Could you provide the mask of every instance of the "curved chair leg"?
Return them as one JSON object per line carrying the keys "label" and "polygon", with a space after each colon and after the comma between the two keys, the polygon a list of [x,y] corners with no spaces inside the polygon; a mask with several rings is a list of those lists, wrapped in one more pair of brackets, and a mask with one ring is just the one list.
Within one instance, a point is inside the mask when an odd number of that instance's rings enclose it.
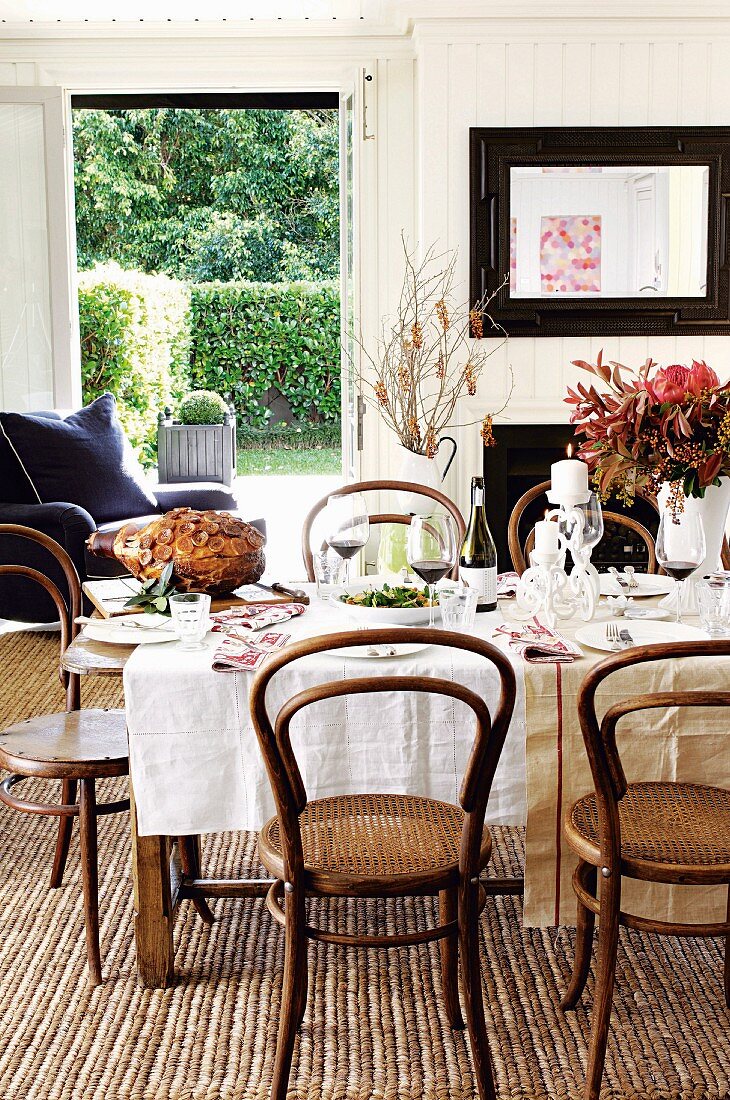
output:
{"label": "curved chair leg", "polygon": [[81,849],[81,860],[88,964],[90,984],[94,986],[102,983],[102,976],[99,937],[98,902],[98,865],[96,801],[94,779],[82,779],[80,783],[79,806],[79,818]]}
{"label": "curved chair leg", "polygon": [[302,1001],[306,997],[307,939],[305,928],[305,899],[303,890],[287,890],[285,906],[285,959],[281,1007],[271,1091],[271,1100],[286,1100],[286,1096],[296,1033],[302,1013]]}
{"label": "curved chair leg", "polygon": [[[196,836],[182,836],[177,838],[178,849],[182,871],[185,876],[191,878],[200,878],[200,838]],[[192,903],[194,908],[206,925],[212,925],[215,919],[207,901],[203,898],[193,898]]]}
{"label": "curved chair leg", "polygon": [[599,1100],[600,1089],[604,1066],[613,994],[618,943],[621,890],[621,875],[614,872],[610,877],[601,879],[600,918],[598,942],[596,984],[591,1027],[591,1037],[584,1100]]}
{"label": "curved chair leg", "polygon": [[[56,847],[50,881],[50,888],[61,888],[67,860],[74,819],[70,816],[61,816],[59,820]],[[64,779],[62,783],[61,802],[65,805],[71,805],[76,801],[77,783],[76,779]]]}
{"label": "curved chair leg", "polygon": [[467,1025],[480,1100],[496,1100],[496,1096],[484,1016],[479,943],[479,892],[477,883],[464,883],[460,888],[458,917],[462,972]]}
{"label": "curved chair leg", "polygon": [[[730,1009],[730,933],[727,933],[725,940],[724,977],[724,988],[726,1004]],[[730,887],[728,891],[727,916],[727,921],[730,925]]]}
{"label": "curved chair leg", "polygon": [[[465,1025],[462,1017],[459,999],[458,931],[452,935],[440,940],[441,969],[443,994],[448,1021],[451,1028],[457,1030],[463,1029]],[[439,919],[442,924],[456,919],[458,912],[458,887],[453,887],[439,892]]]}
{"label": "curved chair leg", "polygon": [[[595,914],[578,899],[577,908],[577,926],[574,965],[570,984],[560,1003],[561,1010],[574,1009],[584,990],[590,969],[595,918]],[[596,896],[597,878],[597,869],[584,861],[580,861],[577,874],[594,897]]]}

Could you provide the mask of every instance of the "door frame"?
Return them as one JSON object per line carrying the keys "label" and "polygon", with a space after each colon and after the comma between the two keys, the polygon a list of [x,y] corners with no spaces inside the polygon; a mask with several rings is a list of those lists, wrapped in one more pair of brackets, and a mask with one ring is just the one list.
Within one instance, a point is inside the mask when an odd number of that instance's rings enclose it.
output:
{"label": "door frame", "polygon": [[[208,86],[199,92],[187,85],[184,89],[176,90],[172,80],[168,90],[161,92],[159,88],[146,92],[137,87],[122,90],[118,85],[106,92],[96,86],[93,90],[74,88],[61,89],[64,99],[65,133],[72,135],[71,110],[82,99],[84,108],[93,106],[93,100],[114,100],[114,107],[118,109],[131,100],[130,106],[141,107],[148,100],[185,97],[191,101],[185,105],[195,109],[198,96],[209,101],[200,107],[222,106],[219,101],[230,98],[235,106],[243,106],[241,100],[249,98],[262,101],[250,104],[260,109],[266,109],[266,99],[309,97],[331,94],[338,97],[339,125],[342,132],[342,114],[347,97],[351,97],[352,125],[352,304],[355,317],[360,316],[360,219],[358,215],[361,191],[359,147],[361,139],[362,92],[359,79],[363,74],[362,66],[358,66],[351,79],[342,79],[333,84],[322,82],[308,86],[299,82],[287,88],[263,90],[259,87],[215,88]],[[344,250],[347,246],[346,231],[342,215],[348,181],[341,140],[339,172],[340,224],[340,283],[341,291],[340,334],[342,350],[340,364],[343,399],[341,410],[342,470],[345,480],[359,477],[361,449],[356,442],[354,450],[347,445],[346,434],[349,430],[346,405],[346,394],[351,368],[346,362],[346,310],[344,306]],[[70,293],[70,315],[75,321],[78,349],[78,305],[76,271],[75,220],[73,173],[73,141],[69,138],[64,152],[67,179],[71,181],[66,200],[71,245],[67,262]],[[80,405],[81,374],[79,350],[76,365]],[[355,417],[358,409],[359,385],[355,382]],[[152,106],[165,106],[174,104],[161,102]],[[357,347],[355,343],[355,358],[357,362]],[[356,441],[359,433],[355,428]]]}
{"label": "door frame", "polygon": [[43,108],[44,157],[51,338],[53,403],[56,408],[75,409],[81,405],[81,381],[79,335],[75,272],[76,249],[72,158],[67,156],[70,115],[70,96],[61,86],[35,87],[2,87],[0,103],[38,105]]}

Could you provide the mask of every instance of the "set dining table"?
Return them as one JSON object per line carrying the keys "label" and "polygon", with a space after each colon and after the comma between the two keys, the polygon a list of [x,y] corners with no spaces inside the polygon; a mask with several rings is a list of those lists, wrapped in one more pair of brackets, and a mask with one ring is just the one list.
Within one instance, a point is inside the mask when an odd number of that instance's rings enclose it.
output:
{"label": "set dining table", "polygon": [[[181,871],[174,838],[231,830],[257,831],[274,812],[273,797],[247,707],[251,671],[214,671],[213,659],[221,634],[208,633],[200,650],[187,652],[176,641],[127,647],[92,640],[84,628],[64,652],[64,668],[81,674],[123,677],[130,752],[131,817],[138,977],[145,986],[166,987],[174,981],[173,928],[178,900],[191,896]],[[606,653],[582,645],[571,662],[526,661],[512,637],[526,629],[512,599],[500,599],[497,610],[477,615],[473,633],[508,652],[517,673],[517,701],[487,809],[487,825],[526,826],[524,880],[506,880],[491,892],[524,893],[523,921],[526,928],[575,924],[575,900],[570,884],[575,861],[562,841],[562,819],[574,800],[593,788],[577,713],[577,694],[584,675]],[[403,693],[342,697],[324,701],[297,716],[292,726],[292,739],[309,799],[351,792],[416,793],[455,803],[475,732],[462,703],[441,696]],[[721,712],[698,709],[679,720],[676,710],[629,714],[619,727],[622,757],[628,778],[662,778],[730,785],[730,757]],[[273,714],[294,693],[317,684],[396,669],[400,675],[437,676],[471,687],[494,708],[499,686],[494,668],[474,654],[441,646],[410,647],[394,656],[322,652],[286,666],[273,679],[267,700]],[[697,658],[652,663],[618,672],[599,699],[602,706],[627,695],[695,686],[726,688],[730,659]],[[627,907],[666,920],[712,921],[725,918],[726,889],[626,882]],[[285,624],[292,641],[349,628],[348,618],[307,584],[310,602],[304,613]],[[262,897],[269,883],[249,879],[239,890],[239,896]],[[560,635],[572,642],[583,623],[578,618],[559,623]],[[593,624],[610,622],[611,609],[601,602]],[[207,894],[215,896],[215,882],[208,882]]]}

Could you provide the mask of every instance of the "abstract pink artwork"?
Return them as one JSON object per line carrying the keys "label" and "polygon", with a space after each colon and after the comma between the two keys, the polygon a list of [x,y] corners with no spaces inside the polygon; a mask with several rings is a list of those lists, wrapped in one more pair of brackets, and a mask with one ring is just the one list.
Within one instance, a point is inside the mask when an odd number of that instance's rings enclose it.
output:
{"label": "abstract pink artwork", "polygon": [[541,293],[568,292],[601,292],[601,215],[569,215],[564,216],[545,216],[541,218],[540,256],[541,284]]}
{"label": "abstract pink artwork", "polygon": [[516,280],[517,258],[516,248],[517,246],[517,217],[510,217],[510,282],[509,280],[510,291],[516,291]]}

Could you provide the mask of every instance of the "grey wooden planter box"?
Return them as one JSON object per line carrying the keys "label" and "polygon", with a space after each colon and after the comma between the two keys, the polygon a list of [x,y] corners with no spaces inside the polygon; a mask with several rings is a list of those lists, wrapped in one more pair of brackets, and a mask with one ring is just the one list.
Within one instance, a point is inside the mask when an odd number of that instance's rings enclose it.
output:
{"label": "grey wooden planter box", "polygon": [[186,425],[175,422],[160,413],[158,419],[158,476],[161,483],[208,481],[220,482],[226,485],[232,484],[236,470],[236,441],[235,418],[227,413],[223,424],[216,425]]}

